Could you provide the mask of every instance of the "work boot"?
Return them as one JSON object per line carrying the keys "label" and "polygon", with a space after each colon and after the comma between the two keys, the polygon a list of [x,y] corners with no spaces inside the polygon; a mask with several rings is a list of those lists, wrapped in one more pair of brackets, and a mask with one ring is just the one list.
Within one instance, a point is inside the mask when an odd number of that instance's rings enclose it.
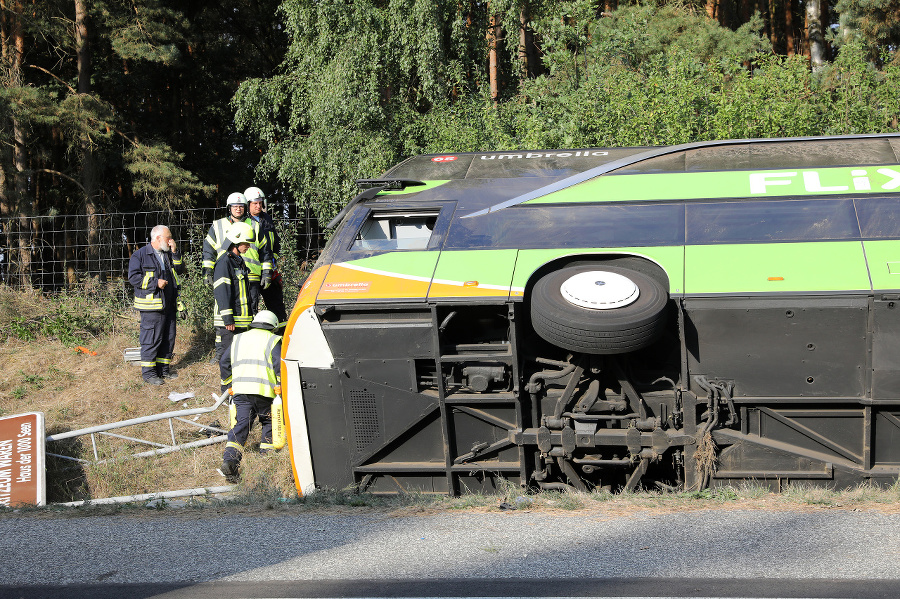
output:
{"label": "work boot", "polygon": [[144,382],[148,384],[155,385],[163,385],[165,380],[155,375],[150,375],[143,378]]}
{"label": "work boot", "polygon": [[220,470],[225,476],[227,482],[236,483],[240,481],[239,468],[239,462],[232,460],[224,460],[221,466]]}
{"label": "work boot", "polygon": [[167,380],[177,379],[179,375],[175,372],[167,369],[167,370],[162,371],[160,378]]}

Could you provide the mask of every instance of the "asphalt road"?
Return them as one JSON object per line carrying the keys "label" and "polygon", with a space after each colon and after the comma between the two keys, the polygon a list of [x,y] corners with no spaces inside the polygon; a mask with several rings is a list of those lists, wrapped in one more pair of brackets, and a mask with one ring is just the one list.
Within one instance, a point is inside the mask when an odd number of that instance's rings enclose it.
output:
{"label": "asphalt road", "polygon": [[10,517],[0,519],[0,569],[3,573],[0,597],[217,597],[355,597],[620,596],[645,597],[900,597],[900,514],[840,510],[802,511],[718,510],[660,514],[640,511],[623,517],[600,510],[561,513],[533,512],[449,513],[401,516],[377,512],[217,515],[210,510],[144,517],[129,515],[60,518]]}

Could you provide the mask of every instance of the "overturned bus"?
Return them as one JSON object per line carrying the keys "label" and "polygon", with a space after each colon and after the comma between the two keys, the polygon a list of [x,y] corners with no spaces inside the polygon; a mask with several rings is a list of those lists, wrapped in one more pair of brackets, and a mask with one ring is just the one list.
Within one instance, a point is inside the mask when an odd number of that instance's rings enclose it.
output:
{"label": "overturned bus", "polygon": [[540,489],[696,489],[754,479],[775,488],[791,481],[840,487],[859,482],[890,483],[900,474],[900,135],[883,135],[719,141],[650,148],[611,148],[412,156],[375,180],[359,181],[363,190],[331,223],[338,227],[302,289],[286,330],[282,368],[291,453],[298,489],[356,487],[367,492],[487,493],[503,481]]}

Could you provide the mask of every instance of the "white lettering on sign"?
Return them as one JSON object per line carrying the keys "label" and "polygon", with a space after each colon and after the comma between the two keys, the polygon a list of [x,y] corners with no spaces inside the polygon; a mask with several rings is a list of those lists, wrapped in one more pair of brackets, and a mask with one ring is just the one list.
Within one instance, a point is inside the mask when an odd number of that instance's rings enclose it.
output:
{"label": "white lettering on sign", "polygon": [[26,483],[31,482],[31,465],[21,465],[20,468],[18,477],[16,479],[16,483]]}
{"label": "white lettering on sign", "polygon": [[18,455],[16,462],[19,466],[19,471],[15,481],[18,483],[28,483],[32,481],[32,454],[31,454],[33,446],[32,427],[31,423],[22,423],[20,426],[20,431],[16,440],[16,452]]}
{"label": "white lettering on sign", "polygon": [[11,471],[8,469],[0,469],[0,505],[10,506],[11,482]]}
{"label": "white lettering on sign", "polygon": [[12,457],[13,445],[12,440],[4,440],[0,442],[0,468],[6,468],[10,466],[12,462]]}

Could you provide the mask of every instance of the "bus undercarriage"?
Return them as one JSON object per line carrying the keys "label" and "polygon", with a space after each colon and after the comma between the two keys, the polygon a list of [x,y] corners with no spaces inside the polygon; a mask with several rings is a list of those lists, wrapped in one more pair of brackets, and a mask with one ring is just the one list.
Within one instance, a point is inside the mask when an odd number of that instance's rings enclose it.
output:
{"label": "bus undercarriage", "polygon": [[634,352],[600,355],[562,349],[536,334],[527,307],[522,302],[482,303],[464,302],[320,305],[315,308],[334,357],[334,369],[301,368],[310,441],[316,485],[380,493],[413,491],[456,494],[491,491],[506,484],[554,490],[695,490],[753,479],[774,489],[795,481],[838,487],[866,481],[890,485],[900,472],[900,403],[890,392],[900,372],[893,359],[900,329],[895,323],[894,298],[846,295],[817,297],[673,298],[665,306],[664,330],[653,343]]}

